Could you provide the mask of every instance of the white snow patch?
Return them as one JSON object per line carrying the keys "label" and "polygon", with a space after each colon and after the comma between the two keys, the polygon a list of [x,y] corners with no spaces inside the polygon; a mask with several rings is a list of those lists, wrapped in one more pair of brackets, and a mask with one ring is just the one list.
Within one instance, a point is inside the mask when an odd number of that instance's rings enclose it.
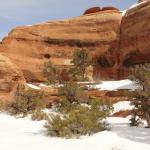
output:
{"label": "white snow patch", "polygon": [[62,113],[56,112],[56,108],[54,107],[50,109],[47,109],[41,110],[48,115],[53,116],[54,116],[58,115],[62,117],[64,115],[60,114]]}
{"label": "white snow patch", "polygon": [[41,88],[32,84],[27,84],[27,86],[33,89],[40,90]]}
{"label": "white snow patch", "polygon": [[[99,83],[94,82],[96,81],[84,82],[78,82],[78,84],[85,84],[85,86],[86,86],[88,90],[97,89],[102,90],[115,91],[123,89],[134,90],[138,88],[139,88],[137,84],[134,82],[130,80],[126,79],[127,80],[111,81],[102,81]],[[41,88],[44,87],[48,87],[46,88],[54,87],[56,88],[63,87],[63,84],[51,85],[47,85],[43,83],[40,83],[39,86],[38,86],[31,84],[26,84],[30,87],[36,89],[40,89],[41,86]]]}
{"label": "white snow patch", "polygon": [[126,14],[127,10],[123,10],[122,12],[122,16],[124,16]]}
{"label": "white snow patch", "polygon": [[118,102],[113,105],[114,109],[113,113],[114,113],[125,110],[132,110],[133,108],[134,107],[130,105],[130,101],[122,101]]}
{"label": "white snow patch", "polygon": [[39,87],[53,87],[51,85],[43,84],[45,83],[41,83],[40,82]]}
{"label": "white snow patch", "polygon": [[45,121],[32,121],[28,118],[25,118],[17,119],[5,113],[0,113],[0,149],[5,150],[11,150],[9,149],[16,150],[50,150],[48,149],[57,150],[61,150],[59,149],[66,150],[84,150],[82,149],[91,150],[146,150],[150,150],[150,131],[149,129],[141,128],[132,128],[128,126],[129,120],[128,118],[122,118],[112,117],[107,119],[107,120],[111,125],[112,126],[111,131],[106,131],[100,132],[91,136],[84,136],[79,139],[71,139],[55,138],[49,137],[45,135],[45,128],[44,130],[43,126],[45,123]]}
{"label": "white snow patch", "polygon": [[126,79],[127,80],[113,81],[102,81],[102,83],[94,85],[89,85],[87,86],[89,90],[92,89],[98,89],[103,90],[114,91],[123,89],[134,90],[138,88],[138,87],[135,82],[134,82],[130,80]]}

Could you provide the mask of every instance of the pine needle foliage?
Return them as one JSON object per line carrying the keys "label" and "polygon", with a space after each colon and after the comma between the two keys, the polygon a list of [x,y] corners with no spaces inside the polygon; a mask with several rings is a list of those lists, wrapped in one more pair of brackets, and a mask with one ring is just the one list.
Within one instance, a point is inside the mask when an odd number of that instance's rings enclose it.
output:
{"label": "pine needle foliage", "polygon": [[63,96],[61,101],[57,107],[58,113],[62,114],[61,115],[51,116],[51,120],[50,118],[45,126],[47,129],[48,135],[52,136],[63,137],[67,138],[78,137],[82,135],[90,135],[97,132],[105,130],[108,126],[106,124],[103,120],[104,119],[108,116],[109,116],[112,109],[112,106],[108,104],[102,99],[94,99],[89,102],[89,104],[85,103],[83,103],[83,99],[85,101],[86,97],[84,95],[84,91],[80,92],[80,87],[77,83],[73,82],[69,82],[60,90]]}
{"label": "pine needle foliage", "polygon": [[55,65],[50,61],[49,61],[44,64],[43,73],[46,79],[47,79],[47,83],[50,84],[55,84],[53,85],[57,84],[60,84],[61,83],[61,79],[60,75],[61,71],[59,67]]}
{"label": "pine needle foliage", "polygon": [[44,112],[41,110],[35,110],[32,115],[31,118],[32,120],[36,121],[47,120],[48,119],[48,115]]}
{"label": "pine needle foliage", "polygon": [[19,115],[20,114],[24,116],[25,116],[29,113],[33,111],[38,109],[39,110],[43,108],[45,108],[45,104],[43,100],[43,92],[37,91],[39,92],[35,91],[28,89],[30,90],[23,91],[25,92],[19,93],[20,94],[16,95],[15,100],[10,106],[9,110],[11,114],[15,115]]}
{"label": "pine needle foliage", "polygon": [[88,68],[91,64],[91,62],[90,62],[87,50],[83,49],[78,49],[74,52],[73,57],[73,59],[71,63],[73,64],[73,66],[70,70],[71,75],[72,73],[72,78],[75,80],[79,81],[83,81],[87,80],[87,76],[86,72],[87,66]]}
{"label": "pine needle foliage", "polygon": [[140,87],[139,89],[133,92],[130,92],[129,96],[132,101],[131,104],[132,106],[133,104],[134,108],[132,111],[131,125],[134,126],[139,125],[140,123],[140,119],[142,119],[146,120],[149,128],[150,126],[150,64],[145,64],[143,65],[137,66],[133,71],[131,78],[131,79],[137,83]]}
{"label": "pine needle foliage", "polygon": [[101,103],[93,102],[90,107],[86,107],[81,105],[77,105],[62,117],[58,116],[60,115],[54,116],[52,116],[52,117],[45,126],[47,128],[48,134],[48,135],[53,136],[71,138],[73,137],[77,138],[81,136],[82,135],[89,135],[108,129],[108,125],[104,122],[103,121],[108,115],[110,112],[110,110],[108,109],[104,111],[101,110],[102,105],[100,104]]}

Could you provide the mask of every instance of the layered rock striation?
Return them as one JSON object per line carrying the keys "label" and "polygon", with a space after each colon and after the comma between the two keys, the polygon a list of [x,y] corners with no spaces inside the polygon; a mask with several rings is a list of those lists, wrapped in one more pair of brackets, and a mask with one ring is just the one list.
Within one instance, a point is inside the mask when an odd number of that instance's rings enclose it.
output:
{"label": "layered rock striation", "polygon": [[7,57],[22,70],[25,78],[28,82],[42,82],[45,80],[43,76],[42,70],[44,62],[50,60],[54,63],[65,69],[71,65],[70,62],[72,58],[73,52],[77,49],[87,49],[91,58],[95,63],[93,74],[93,78],[108,79],[119,79],[126,78],[129,74],[130,70],[134,65],[139,64],[146,63],[150,62],[150,0],[139,3],[135,6],[133,6],[129,9],[126,12],[123,16],[117,9],[112,7],[108,7],[102,8],[96,7],[89,9],[81,16],[70,19],[54,21],[50,21],[46,23],[39,24],[28,26],[18,27],[14,29],[5,37],[0,45],[0,52]]}
{"label": "layered rock striation", "polygon": [[22,88],[25,83],[25,80],[23,74],[17,66],[13,63],[12,63],[10,59],[0,54],[0,102],[1,100],[4,101],[12,101],[12,100],[14,96],[14,94],[19,86],[20,88],[22,84]]}
{"label": "layered rock striation", "polygon": [[129,68],[133,67],[135,65],[146,63],[150,63],[150,1],[144,1],[143,3],[136,5],[138,6],[131,7],[131,9],[127,10],[125,15],[123,16],[121,26],[121,32],[120,45],[119,62],[118,62],[120,65],[120,74],[121,76],[126,73],[129,72]]}
{"label": "layered rock striation", "polygon": [[[46,23],[29,26],[19,27],[16,28],[11,31],[5,39],[4,37],[2,44],[0,48],[0,52],[6,55],[18,66],[19,66],[28,82],[40,82],[44,81],[42,69],[44,62],[50,59],[52,62],[65,68],[70,65],[70,60],[72,59],[72,55],[75,50],[83,48],[88,50],[91,57],[99,60],[95,60],[98,66],[100,61],[100,57],[103,55],[106,55],[110,49],[114,54],[118,47],[120,36],[120,25],[122,16],[119,11],[115,12],[110,10],[100,12],[89,15],[85,15],[78,17],[70,19],[54,21],[50,21]],[[110,65],[114,65],[116,58],[108,55]],[[98,73],[97,69],[94,69],[95,75],[103,75],[103,77],[108,76],[108,72],[104,74]]]}

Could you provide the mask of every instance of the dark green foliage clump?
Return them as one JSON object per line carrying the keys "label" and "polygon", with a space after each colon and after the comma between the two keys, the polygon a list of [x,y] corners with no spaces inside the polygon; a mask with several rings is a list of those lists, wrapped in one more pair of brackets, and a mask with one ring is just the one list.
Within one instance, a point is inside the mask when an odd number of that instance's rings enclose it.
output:
{"label": "dark green foliage clump", "polygon": [[72,79],[75,80],[80,81],[84,81],[88,79],[86,73],[87,66],[88,68],[91,64],[91,63],[88,56],[88,52],[84,49],[79,49],[75,51],[73,55],[73,59],[71,63],[73,64],[73,66],[70,70],[71,76],[72,74]]}
{"label": "dark green foliage clump", "polygon": [[138,126],[141,122],[140,118],[141,119],[143,119],[147,121],[148,127],[150,127],[150,93],[147,93],[143,91],[139,90],[138,90],[134,92],[132,92],[130,96],[132,100],[131,105],[135,106],[134,107],[132,111],[131,126]]}
{"label": "dark green foliage clump", "polygon": [[108,125],[104,122],[102,121],[105,117],[109,115],[110,111],[109,107],[107,107],[107,108],[100,103],[101,102],[93,101],[89,107],[86,107],[81,105],[77,105],[71,110],[61,118],[60,116],[53,116],[46,125],[47,131],[48,129],[48,134],[52,136],[63,137],[71,138],[72,137],[78,137],[82,135],[90,135],[97,132],[102,131],[108,128]]}
{"label": "dark green foliage clump", "polygon": [[66,82],[64,85],[64,86],[59,89],[59,95],[61,96],[61,100],[58,106],[58,110],[62,113],[66,113],[70,111],[76,107],[81,103],[84,103],[88,101],[88,99],[84,93],[84,91],[77,83],[73,81],[68,81],[70,82]]}
{"label": "dark green foliage clump", "polygon": [[143,65],[139,65],[134,68],[132,72],[132,75],[130,77],[131,79],[137,82],[137,84],[139,84],[142,88],[143,91],[150,91],[150,64],[147,64]]}
{"label": "dark green foliage clump", "polygon": [[47,80],[48,84],[60,84],[61,82],[61,77],[60,76],[61,72],[60,68],[59,68],[50,61],[49,61],[45,63],[44,66],[43,73],[45,77]]}
{"label": "dark green foliage clump", "polygon": [[15,101],[10,105],[10,109],[9,109],[11,114],[17,115],[20,114],[24,115],[24,116],[33,111],[39,109],[45,108],[45,104],[43,100],[43,92],[35,91],[31,90],[27,90],[21,93],[18,93],[15,98]]}
{"label": "dark green foliage clump", "polygon": [[91,60],[90,62],[87,50],[81,49],[74,51],[72,62],[71,60],[72,65],[73,64],[71,68],[67,70],[59,68],[56,64],[55,66],[51,61],[46,62],[44,65],[43,73],[45,77],[47,80],[48,84],[57,85],[65,82],[66,81],[72,80],[75,81],[84,81],[88,80],[87,74],[87,70],[90,65],[92,65]]}
{"label": "dark green foliage clump", "polygon": [[70,82],[67,82],[63,85],[64,86],[59,89],[59,93],[62,97],[63,99],[67,98],[66,99],[71,102],[75,102],[80,101],[80,100],[82,96],[83,90],[77,83],[73,81],[68,81]]}
{"label": "dark green foliage clump", "polygon": [[96,100],[96,99],[89,101],[89,104],[83,103],[84,102],[86,98],[83,94],[85,93],[83,92],[80,93],[80,89],[79,85],[73,82],[68,82],[62,89],[61,87],[60,93],[62,93],[62,100],[59,104],[57,108],[58,112],[62,114],[62,115],[51,116],[51,119],[49,119],[47,124],[45,125],[46,129],[47,127],[48,135],[53,136],[70,138],[73,137],[78,137],[82,135],[90,135],[97,132],[107,129],[107,125],[102,121],[110,114],[111,109],[112,111],[112,107],[111,105],[104,102],[104,100],[100,99]]}
{"label": "dark green foliage clump", "polygon": [[33,120],[39,121],[43,120],[47,120],[48,119],[48,115],[44,112],[40,110],[35,110],[32,115],[31,118]]}
{"label": "dark green foliage clump", "polygon": [[138,125],[140,123],[140,119],[143,119],[147,121],[148,127],[150,127],[150,64],[144,64],[146,65],[141,65],[136,67],[133,71],[133,73],[131,77],[131,79],[135,81],[140,87],[141,88],[133,92],[130,92],[129,96],[132,101],[132,103],[131,103],[134,107],[134,109],[132,111],[131,125]]}

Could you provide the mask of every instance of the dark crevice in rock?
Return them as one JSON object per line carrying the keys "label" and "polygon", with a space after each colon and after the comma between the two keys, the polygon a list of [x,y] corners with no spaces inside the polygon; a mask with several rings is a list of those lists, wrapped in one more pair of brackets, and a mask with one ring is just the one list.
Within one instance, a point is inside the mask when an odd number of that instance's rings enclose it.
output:
{"label": "dark crevice in rock", "polygon": [[75,39],[77,40],[73,39],[55,39],[45,38],[43,41],[49,44],[57,45],[62,46],[68,45],[74,47],[75,46],[80,48],[85,47],[94,47],[98,45],[98,41],[94,41],[88,40],[90,41],[86,40],[81,40]]}
{"label": "dark crevice in rock", "polygon": [[51,55],[49,54],[43,54],[44,58],[49,59],[51,58]]}
{"label": "dark crevice in rock", "polygon": [[130,53],[128,55],[124,61],[123,64],[123,66],[127,67],[131,67],[135,65],[144,64],[145,62],[149,63],[150,62],[149,55],[150,54],[143,54],[139,52],[141,51],[135,50],[137,51],[133,51]]}
{"label": "dark crevice in rock", "polygon": [[105,56],[100,56],[97,61],[97,64],[101,66],[103,68],[110,68],[115,64],[111,64]]}

